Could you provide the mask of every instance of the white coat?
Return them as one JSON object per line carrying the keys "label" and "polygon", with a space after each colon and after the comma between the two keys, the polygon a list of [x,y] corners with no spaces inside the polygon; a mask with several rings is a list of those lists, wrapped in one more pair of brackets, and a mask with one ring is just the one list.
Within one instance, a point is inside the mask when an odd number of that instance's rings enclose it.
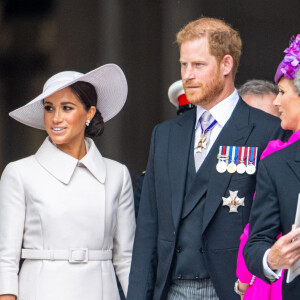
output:
{"label": "white coat", "polygon": [[[100,153],[91,139],[86,139],[87,153],[80,161],[61,151],[47,138],[36,154],[21,160],[9,164],[4,170],[0,184],[0,294],[15,294],[19,300],[112,300],[119,299],[119,295],[115,277],[114,268],[126,295],[127,290],[135,228],[135,222],[132,187],[128,170],[124,165],[102,157]],[[87,248],[91,250],[112,250],[112,260],[98,261],[89,261],[85,263],[73,264],[68,261],[25,259],[18,276],[21,248],[30,249],[50,249],[57,250],[73,248]]]}

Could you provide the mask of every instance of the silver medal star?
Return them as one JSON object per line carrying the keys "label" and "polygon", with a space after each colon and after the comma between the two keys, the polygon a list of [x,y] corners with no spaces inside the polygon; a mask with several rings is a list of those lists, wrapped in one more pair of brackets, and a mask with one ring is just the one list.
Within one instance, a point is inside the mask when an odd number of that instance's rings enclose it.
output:
{"label": "silver medal star", "polygon": [[230,213],[233,212],[237,213],[238,212],[237,209],[239,206],[244,206],[244,199],[246,198],[240,198],[237,196],[238,192],[239,191],[230,191],[229,189],[229,197],[225,198],[226,197],[222,197],[223,201],[223,206],[227,206],[229,207],[229,211]]}

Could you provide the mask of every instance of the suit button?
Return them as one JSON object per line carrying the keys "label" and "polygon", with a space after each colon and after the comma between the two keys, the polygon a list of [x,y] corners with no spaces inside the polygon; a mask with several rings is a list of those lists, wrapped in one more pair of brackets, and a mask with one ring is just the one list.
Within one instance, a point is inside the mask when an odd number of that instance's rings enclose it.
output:
{"label": "suit button", "polygon": [[177,253],[180,253],[182,250],[182,248],[180,247],[177,248]]}
{"label": "suit button", "polygon": [[195,277],[195,279],[199,279],[199,274],[196,274]]}
{"label": "suit button", "polygon": [[182,274],[178,274],[177,277],[177,279],[181,279],[182,278]]}
{"label": "suit button", "polygon": [[204,253],[203,248],[201,248],[199,249],[200,253]]}
{"label": "suit button", "polygon": [[176,234],[174,230],[173,235],[175,235]]}

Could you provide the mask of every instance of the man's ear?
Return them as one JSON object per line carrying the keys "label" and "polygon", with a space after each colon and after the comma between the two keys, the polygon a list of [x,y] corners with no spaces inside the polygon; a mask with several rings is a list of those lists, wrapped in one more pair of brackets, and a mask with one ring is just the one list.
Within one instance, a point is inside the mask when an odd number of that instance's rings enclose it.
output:
{"label": "man's ear", "polygon": [[228,75],[232,71],[233,65],[233,59],[231,55],[225,55],[222,60],[221,63],[222,71],[224,76]]}

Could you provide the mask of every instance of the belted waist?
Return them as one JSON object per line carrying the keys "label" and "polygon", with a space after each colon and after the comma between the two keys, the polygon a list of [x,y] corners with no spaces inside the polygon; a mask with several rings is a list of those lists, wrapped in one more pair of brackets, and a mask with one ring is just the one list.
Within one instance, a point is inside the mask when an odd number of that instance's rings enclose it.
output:
{"label": "belted waist", "polygon": [[104,261],[112,259],[112,250],[90,250],[87,248],[69,248],[71,249],[54,250],[50,249],[45,250],[33,249],[22,249],[21,258],[35,260],[49,260],[53,261],[58,260],[64,261],[69,261],[69,263],[86,263],[89,261]]}

